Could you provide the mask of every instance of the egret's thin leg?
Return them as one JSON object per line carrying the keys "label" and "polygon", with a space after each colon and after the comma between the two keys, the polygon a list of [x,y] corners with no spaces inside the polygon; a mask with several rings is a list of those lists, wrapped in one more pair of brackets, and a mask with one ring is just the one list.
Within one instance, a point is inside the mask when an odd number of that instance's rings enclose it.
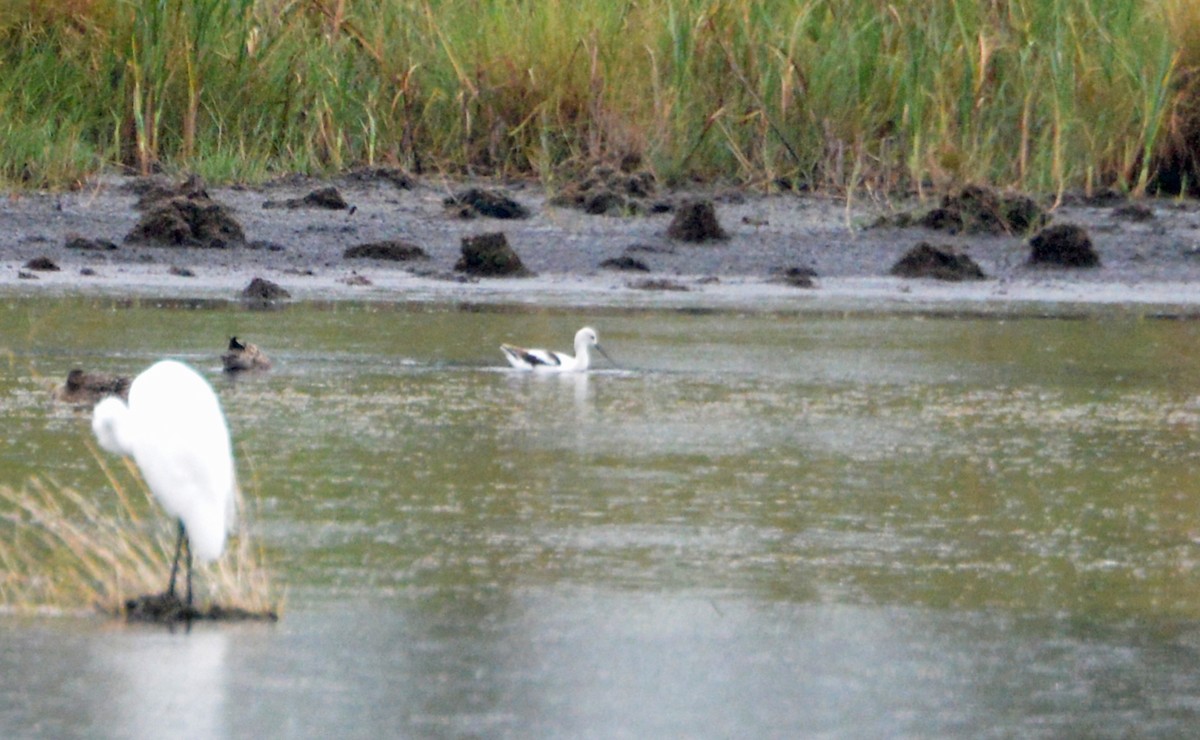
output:
{"label": "egret's thin leg", "polygon": [[169,584],[167,595],[173,597],[175,596],[175,586],[181,550],[183,544],[185,531],[182,520],[178,520],[178,536],[171,571]]}
{"label": "egret's thin leg", "polygon": [[193,574],[193,558],[190,541],[187,544],[187,556],[186,560],[187,574],[187,589],[186,604],[189,609],[192,607],[193,603],[192,572]]}

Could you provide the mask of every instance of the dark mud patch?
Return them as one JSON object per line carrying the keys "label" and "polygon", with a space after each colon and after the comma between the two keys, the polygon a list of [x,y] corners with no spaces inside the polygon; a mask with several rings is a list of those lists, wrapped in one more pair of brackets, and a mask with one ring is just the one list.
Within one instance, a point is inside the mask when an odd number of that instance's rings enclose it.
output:
{"label": "dark mud patch", "polygon": [[1137,223],[1142,223],[1153,221],[1156,217],[1153,209],[1141,203],[1128,203],[1113,209],[1110,215],[1115,219]]}
{"label": "dark mud patch", "polygon": [[1049,223],[1049,215],[1032,197],[1017,193],[1001,193],[986,187],[971,185],[943,195],[939,206],[924,213],[906,212],[879,218],[874,225],[904,228],[916,226],[952,234],[1026,234]]}
{"label": "dark mud patch", "polygon": [[644,262],[638,259],[628,255],[621,256],[604,260],[599,263],[599,267],[612,270],[632,272],[650,272],[650,267]]}
{"label": "dark mud patch", "polygon": [[[638,215],[651,212],[658,212],[650,201],[657,191],[657,180],[651,171],[636,169],[640,160],[630,160],[619,166],[603,164],[595,166],[580,178],[568,181],[548,202],[553,206],[577,209],[592,215]],[[625,169],[632,164],[635,169]]]}
{"label": "dark mud patch", "polygon": [[771,278],[771,282],[799,288],[811,289],[816,287],[817,272],[811,267],[796,266],[774,270]]}
{"label": "dark mud patch", "polygon": [[711,200],[689,200],[680,204],[667,231],[668,237],[676,240],[693,243],[699,243],[728,240],[728,235],[721,226],[718,220],[715,207]]}
{"label": "dark mud patch", "polygon": [[254,302],[272,302],[287,299],[291,297],[290,293],[285,289],[272,281],[256,276],[239,295],[243,300]]}
{"label": "dark mud patch", "polygon": [[62,270],[51,258],[45,256],[41,256],[30,259],[22,266],[29,270],[51,272]]}
{"label": "dark mud patch", "polygon": [[96,238],[88,238],[81,235],[72,233],[67,235],[63,246],[67,249],[83,251],[112,251],[118,249],[118,245],[108,240]]}
{"label": "dark mud patch", "polygon": [[362,167],[351,170],[342,177],[345,182],[364,183],[387,182],[399,190],[412,190],[416,185],[416,179],[404,170],[396,167]]}
{"label": "dark mud patch", "polygon": [[1034,236],[1029,243],[1031,250],[1029,264],[1039,266],[1082,268],[1094,268],[1100,266],[1100,259],[1094,248],[1088,232],[1082,227],[1075,224],[1059,224],[1044,229]]}
{"label": "dark mud patch", "polygon": [[891,268],[890,273],[895,276],[909,278],[929,278],[946,281],[985,280],[986,276],[983,270],[971,257],[949,245],[936,246],[926,242],[922,242],[905,253]]}
{"label": "dark mud patch", "polygon": [[388,240],[379,242],[366,243],[347,248],[342,256],[347,259],[371,259],[400,262],[429,259],[428,253],[420,246],[399,240]]}
{"label": "dark mud patch", "polygon": [[198,188],[185,195],[175,195],[165,198],[159,197],[148,202],[145,212],[135,227],[124,237],[127,243],[143,244],[161,246],[178,246],[220,249],[243,246],[245,242],[245,235],[241,224],[233,217],[229,208],[212,200],[203,188]]}
{"label": "dark mud patch", "polygon": [[664,278],[648,278],[641,280],[632,282],[627,285],[633,289],[647,291],[686,292],[690,290],[687,286],[676,281]]}
{"label": "dark mud patch", "polygon": [[224,607],[216,604],[203,608],[198,608],[193,605],[188,605],[175,594],[156,594],[142,596],[127,600],[125,604],[125,616],[127,621],[133,623],[151,623],[171,626],[199,621],[222,621],[235,622],[254,621],[277,622],[279,618],[276,610],[252,611],[236,607]]}
{"label": "dark mud patch", "polygon": [[514,249],[509,246],[506,236],[501,231],[462,238],[461,255],[454,269],[472,276],[483,277],[529,277],[535,275],[524,264]]}
{"label": "dark mud patch", "polygon": [[350,206],[336,187],[325,187],[313,191],[300,198],[293,198],[280,201],[267,200],[261,206],[265,209],[300,209],[305,208],[331,210],[348,210]]}
{"label": "dark mud patch", "polygon": [[457,217],[464,218],[472,218],[482,216],[499,219],[524,219],[530,216],[530,210],[518,202],[499,191],[480,188],[471,188],[443,200],[445,207],[452,210]]}

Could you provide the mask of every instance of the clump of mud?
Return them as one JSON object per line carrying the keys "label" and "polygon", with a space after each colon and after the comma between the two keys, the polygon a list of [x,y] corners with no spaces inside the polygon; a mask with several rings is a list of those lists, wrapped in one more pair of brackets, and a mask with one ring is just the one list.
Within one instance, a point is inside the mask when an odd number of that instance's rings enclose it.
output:
{"label": "clump of mud", "polygon": [[125,238],[126,242],[165,246],[180,246],[210,248],[226,248],[243,246],[245,242],[244,230],[227,207],[214,201],[209,197],[202,180],[193,176],[174,189],[165,189],[157,184],[152,186],[143,195],[137,206],[145,211],[138,223]]}
{"label": "clump of mud", "polygon": [[125,615],[128,622],[150,623],[168,625],[186,624],[196,621],[257,621],[278,622],[278,612],[272,610],[257,612],[235,607],[229,608],[214,604],[202,609],[186,603],[175,594],[165,593],[142,596],[127,600],[125,604]]}
{"label": "clump of mud", "polygon": [[688,292],[690,289],[686,286],[676,281],[664,278],[647,278],[642,280],[629,283],[628,287],[632,289],[651,291],[682,292]]}
{"label": "clump of mud", "polygon": [[366,243],[350,247],[345,250],[343,256],[347,259],[371,259],[403,262],[428,259],[429,257],[426,251],[419,246],[399,240],[387,240],[385,241]]}
{"label": "clump of mud", "polygon": [[248,371],[254,372],[270,370],[272,366],[270,359],[258,346],[252,343],[242,343],[234,336],[229,339],[227,349],[221,356],[224,371],[228,373],[236,373]]}
{"label": "clump of mud", "polygon": [[241,298],[249,301],[268,302],[290,298],[290,293],[278,284],[266,279],[255,277],[240,294]]}
{"label": "clump of mud", "polygon": [[1085,229],[1075,224],[1059,224],[1043,229],[1030,240],[1031,253],[1029,261],[1031,265],[1086,268],[1100,267],[1100,260]]}
{"label": "clump of mud", "polygon": [[891,275],[908,278],[930,278],[947,281],[984,280],[986,276],[980,266],[969,256],[948,245],[935,246],[922,241],[903,255],[893,266],[890,271]]}
{"label": "clump of mud", "polygon": [[530,214],[528,208],[498,191],[479,188],[472,188],[445,199],[444,205],[460,218],[473,218],[479,215],[500,219],[521,219],[528,218]]}
{"label": "clump of mud", "polygon": [[98,238],[94,239],[87,238],[75,233],[71,233],[66,236],[64,243],[65,249],[70,249],[84,251],[110,251],[118,249],[118,245],[110,241]]}
{"label": "clump of mud", "polygon": [[677,240],[694,243],[727,240],[728,236],[718,221],[714,204],[709,200],[688,200],[679,206],[667,232],[668,237]]}
{"label": "clump of mud", "polygon": [[626,254],[618,257],[606,259],[599,263],[599,268],[635,272],[650,272],[649,266],[641,260]]}
{"label": "clump of mud", "polygon": [[1043,226],[1049,221],[1049,216],[1031,197],[1021,194],[1001,194],[992,189],[976,185],[969,185],[943,195],[940,205],[922,215],[907,212],[879,219],[875,226],[894,226],[903,228],[915,225],[952,234],[1024,234]]}
{"label": "clump of mud", "polygon": [[771,281],[777,283],[799,288],[811,289],[816,287],[815,281],[818,276],[815,270],[809,267],[803,267],[797,266],[795,267],[784,268],[775,271]]}
{"label": "clump of mud", "polygon": [[598,164],[581,177],[570,180],[549,201],[551,205],[577,209],[593,215],[634,215],[665,210],[647,202],[656,193],[657,181],[652,172],[640,168],[640,157],[625,157],[618,166]]}
{"label": "clump of mud", "polygon": [[332,210],[344,210],[349,209],[349,205],[337,188],[331,186],[315,190],[300,198],[293,198],[280,201],[266,201],[261,205],[265,209],[297,209],[306,208]]}
{"label": "clump of mud", "polygon": [[375,166],[367,166],[353,169],[344,175],[342,179],[348,182],[368,183],[381,181],[391,183],[396,189],[409,190],[414,188],[416,184],[415,178],[403,170],[397,167]]}
{"label": "clump of mud", "polygon": [[44,256],[39,256],[29,260],[23,265],[26,269],[38,271],[60,271],[61,269],[51,258]]}
{"label": "clump of mud", "polygon": [[535,274],[525,267],[517,253],[510,247],[504,234],[499,231],[475,236],[463,237],[461,246],[462,254],[454,269],[472,276],[485,277],[527,277]]}

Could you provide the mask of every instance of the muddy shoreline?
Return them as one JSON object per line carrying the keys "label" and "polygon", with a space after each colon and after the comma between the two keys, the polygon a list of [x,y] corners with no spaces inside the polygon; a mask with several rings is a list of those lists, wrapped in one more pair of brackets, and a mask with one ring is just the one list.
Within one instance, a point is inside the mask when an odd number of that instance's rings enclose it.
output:
{"label": "muddy shoreline", "polygon": [[[1191,200],[1145,199],[1133,218],[1123,198],[1102,202],[1071,198],[1049,211],[1054,223],[1073,223],[1085,227],[1103,264],[1095,269],[1030,267],[1028,238],[1006,234],[954,234],[917,225],[873,226],[880,218],[929,206],[911,199],[841,199],[798,193],[767,194],[714,188],[685,193],[659,192],[656,198],[667,205],[698,197],[712,200],[727,240],[691,244],[667,236],[672,212],[600,216],[552,203],[544,189],[532,183],[465,182],[428,178],[400,183],[387,177],[349,177],[320,181],[294,177],[262,187],[208,187],[212,199],[229,207],[245,232],[246,246],[222,249],[137,245],[124,241],[140,219],[136,178],[104,177],[73,193],[10,193],[0,207],[0,292],[22,294],[235,298],[254,276],[273,281],[290,292],[293,300],[435,300],[619,306],[697,305],[816,310],[883,310],[943,306],[1000,311],[1044,311],[1049,306],[1113,306],[1188,315],[1200,307],[1200,204]],[[888,271],[905,252],[921,242],[951,246],[973,257],[989,279],[960,283],[891,277]],[[454,270],[464,237],[501,231],[535,277],[467,280]],[[498,190],[530,211],[524,219],[468,218],[444,201],[471,185]],[[383,241],[401,241],[422,247],[429,259],[410,262],[345,258],[348,247]],[[336,186],[349,208],[268,207]],[[796,269],[815,272],[814,287],[794,287],[781,276]],[[601,262],[632,256],[649,271],[608,269]],[[84,250],[67,244],[77,236],[110,246]],[[60,269],[38,270],[28,265],[41,257]]]}

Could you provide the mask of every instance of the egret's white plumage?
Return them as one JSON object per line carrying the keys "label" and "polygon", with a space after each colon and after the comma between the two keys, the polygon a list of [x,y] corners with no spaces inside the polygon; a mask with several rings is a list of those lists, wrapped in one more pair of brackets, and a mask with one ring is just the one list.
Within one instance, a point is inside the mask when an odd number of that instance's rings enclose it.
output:
{"label": "egret's white plumage", "polygon": [[[181,526],[181,537],[186,533],[190,554],[202,561],[216,560],[224,550],[227,535],[234,525],[236,484],[230,433],[218,399],[209,383],[193,369],[178,361],[160,361],[136,377],[129,388],[128,403],[117,397],[106,398],[94,408],[92,424],[96,439],[105,450],[133,458],[156,500]],[[170,592],[173,592],[175,570],[173,566]]]}
{"label": "egret's white plumage", "polygon": [[574,339],[575,357],[544,349],[529,349],[506,344],[501,345],[501,350],[511,366],[518,369],[542,372],[564,372],[585,371],[589,369],[591,361],[589,350],[593,347],[611,361],[599,344],[596,330],[590,327],[584,327],[577,332]]}

